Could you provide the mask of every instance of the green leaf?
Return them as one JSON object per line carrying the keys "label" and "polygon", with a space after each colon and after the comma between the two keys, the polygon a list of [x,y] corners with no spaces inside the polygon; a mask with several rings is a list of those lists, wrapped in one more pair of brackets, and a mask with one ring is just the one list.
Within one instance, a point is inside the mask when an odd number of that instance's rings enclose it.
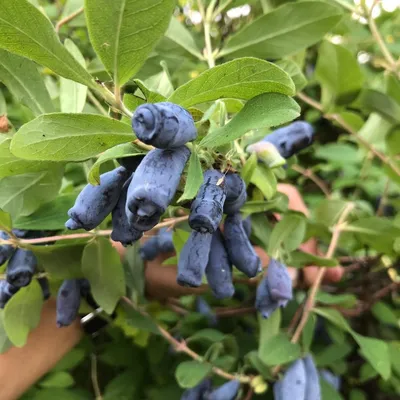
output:
{"label": "green leaf", "polygon": [[170,96],[173,93],[174,89],[168,69],[166,63],[163,61],[161,61],[161,65],[163,69],[162,71],[148,78],[143,83],[152,91],[166,97]]}
{"label": "green leaf", "polygon": [[279,308],[274,311],[270,317],[266,319],[262,318],[260,314],[258,314],[258,322],[260,331],[260,335],[258,353],[260,357],[263,357],[262,354],[266,354],[269,349],[265,350],[265,346],[269,339],[279,334],[279,330],[281,325],[281,309]]}
{"label": "green leaf", "polygon": [[323,400],[344,400],[342,396],[337,392],[333,386],[324,380],[325,379],[320,378],[321,393],[322,399]]}
{"label": "green leaf", "polygon": [[98,158],[91,168],[88,174],[88,182],[93,185],[96,185],[100,183],[100,168],[103,163],[113,159],[129,157],[144,154],[144,150],[138,147],[132,143],[124,143],[113,147],[103,152]]}
{"label": "green leaf", "polygon": [[196,78],[181,86],[172,94],[168,100],[187,108],[194,105],[223,98],[233,98],[247,100],[264,93],[274,92],[289,95],[295,94],[294,85],[288,74],[272,63],[254,58],[241,58],[215,67],[204,72]]}
{"label": "green leaf", "polygon": [[202,329],[186,339],[187,342],[195,342],[193,341],[202,342],[222,342],[225,336],[223,333],[217,330],[213,329]]}
{"label": "green leaf", "polygon": [[141,377],[141,374],[133,374],[131,369],[129,369],[121,373],[120,373],[111,380],[107,384],[104,391],[104,395],[102,397],[103,400],[116,400],[114,399],[125,400],[132,399],[136,398],[135,394],[137,390],[138,386],[137,377]]}
{"label": "green leaf", "polygon": [[316,301],[323,304],[332,305],[339,305],[346,308],[350,308],[356,305],[357,301],[357,297],[355,295],[351,294],[331,294],[326,292],[320,291],[319,291],[316,296]]}
{"label": "green leaf", "polygon": [[299,358],[301,353],[300,346],[296,343],[292,343],[287,335],[283,333],[281,333],[270,338],[265,342],[263,343],[262,354],[259,350],[259,357],[263,363],[269,366],[282,365],[293,361]]}
{"label": "green leaf", "polygon": [[85,247],[82,258],[82,271],[85,277],[89,280],[93,296],[96,302],[109,314],[113,312],[117,303],[121,297],[125,295],[125,284],[123,267],[118,253],[109,240],[103,237],[99,237]]}
{"label": "green leaf", "polygon": [[[69,16],[79,10],[79,8],[83,6],[84,4],[84,0],[66,0],[63,9],[60,19],[62,19]],[[83,27],[86,25],[85,20],[84,14],[82,14],[78,16],[69,21],[67,25],[69,27]]]}
{"label": "green leaf", "polygon": [[[62,400],[88,400],[88,396],[84,391],[82,392],[78,390],[66,389],[56,388],[44,388],[36,392],[32,400],[55,400],[53,399]],[[28,399],[31,400],[31,398]]]}
{"label": "green leaf", "polygon": [[327,108],[333,104],[337,104],[341,105],[350,103],[356,98],[363,85],[364,77],[360,66],[356,58],[349,50],[342,46],[334,44],[324,40],[319,49],[319,54],[315,72],[317,80],[321,83],[322,91],[322,104]]}
{"label": "green leaf", "polygon": [[4,311],[0,309],[0,354],[2,354],[6,352],[12,345],[12,344],[8,338],[4,325]]}
{"label": "green leaf", "polygon": [[52,372],[41,380],[40,382],[40,386],[46,388],[67,388],[73,386],[75,382],[74,383],[74,378],[68,372],[62,371],[58,371],[60,372]]}
{"label": "green leaf", "polygon": [[288,204],[288,200],[286,196],[277,193],[275,197],[269,201],[247,201],[241,209],[241,212],[246,215],[274,210],[279,212],[283,212],[287,210]]}
{"label": "green leaf", "polygon": [[168,27],[175,4],[175,0],[149,0],[145,2],[134,0],[85,0],[85,10],[90,39],[96,52],[109,72],[113,72],[116,84],[120,86],[126,83],[141,67],[158,41],[164,34]]}
{"label": "green leaf", "polygon": [[304,239],[306,231],[306,222],[305,217],[297,213],[289,213],[284,216],[275,226],[272,232],[269,240],[269,244],[267,252],[272,258],[279,258],[278,256],[283,253],[288,253],[297,249]]}
{"label": "green leaf", "polygon": [[291,60],[287,59],[283,59],[276,62],[276,66],[277,65],[285,71],[291,78],[295,85],[296,91],[297,92],[301,91],[307,84],[307,80],[298,64],[295,62]]}
{"label": "green leaf", "polygon": [[12,139],[11,150],[15,156],[31,160],[68,161],[81,161],[97,155],[115,145],[133,140],[134,136],[130,126],[114,119],[99,115],[81,114],[69,114],[56,113],[43,115],[22,126]]}
{"label": "green leaf", "polygon": [[68,352],[56,365],[53,369],[52,371],[56,371],[55,372],[71,370],[75,368],[85,359],[86,355],[86,353],[84,349],[80,348],[74,348]]}
{"label": "green leaf", "polygon": [[186,361],[179,364],[175,372],[175,376],[178,383],[180,387],[185,388],[191,388],[195,386],[203,380],[211,371],[211,365],[207,363],[200,363],[196,361]]}
{"label": "green leaf", "polygon": [[333,226],[338,220],[340,216],[343,212],[347,206],[347,202],[343,200],[331,200],[325,199],[319,204],[315,211],[315,220],[319,223],[327,227]]}
{"label": "green leaf", "polygon": [[391,221],[385,218],[373,217],[366,217],[345,226],[345,231],[356,233],[356,237],[360,242],[370,246],[380,252],[383,252],[387,254],[392,254],[395,241],[400,235],[400,227],[398,227]]}
{"label": "green leaf", "polygon": [[139,79],[134,79],[133,81],[138,87],[144,96],[146,100],[147,103],[155,103],[164,101],[167,99],[163,95],[152,90],[143,82]]}
{"label": "green leaf", "polygon": [[0,226],[1,230],[6,230],[6,231],[10,230],[12,226],[12,222],[11,217],[8,213],[0,209]]}
{"label": "green leaf", "polygon": [[124,317],[127,324],[135,328],[146,331],[156,334],[161,334],[156,324],[150,316],[146,316],[131,307],[130,307],[123,303]]}
{"label": "green leaf", "polygon": [[300,251],[295,251],[290,254],[290,265],[294,267],[315,266],[331,267],[335,267],[339,265],[339,261],[335,259],[330,259],[314,255],[309,253],[304,252]]}
{"label": "green leaf", "polygon": [[32,214],[28,216],[18,216],[15,220],[13,225],[15,228],[29,230],[62,230],[66,221],[67,211],[73,207],[76,198],[76,194],[66,194],[57,197],[53,200],[42,205]]}
{"label": "green leaf", "polygon": [[323,3],[319,1],[302,1],[302,2],[286,4],[258,18],[253,22],[244,26],[240,31],[230,37],[217,57],[226,57],[233,58],[251,55],[259,58],[278,59],[297,52],[310,46],[321,40],[327,32],[333,28],[341,18],[342,12],[339,8],[331,4]]}
{"label": "green leaf", "polygon": [[400,319],[396,314],[395,310],[387,304],[381,301],[376,303],[372,307],[371,311],[375,318],[382,322],[383,324],[387,324],[392,325],[399,328],[400,326]]}
{"label": "green leaf", "polygon": [[328,320],[341,329],[347,332],[352,334],[353,332],[348,323],[344,318],[339,311],[334,309],[328,308],[314,308],[314,312]]}
{"label": "green leaf", "polygon": [[347,357],[353,350],[353,346],[346,341],[342,343],[334,343],[324,348],[319,352],[315,354],[315,360],[318,367],[326,367],[331,366]]}
{"label": "green leaf", "polygon": [[35,172],[48,170],[61,165],[59,163],[38,161],[28,161],[17,157],[12,154],[10,150],[11,141],[10,137],[5,136],[0,138],[0,178],[5,178],[3,177],[18,175],[30,172],[30,173]]}
{"label": "green leaf", "polygon": [[388,121],[394,124],[400,124],[400,104],[387,95],[381,92],[371,89],[364,89],[361,94],[358,100],[360,103],[363,110],[368,111],[373,111],[379,114]]}
{"label": "green leaf", "polygon": [[314,337],[316,322],[316,316],[314,315],[310,315],[306,323],[302,332],[301,339],[303,351],[307,354],[310,350],[311,345]]}
{"label": "green leaf", "polygon": [[53,200],[57,195],[59,191],[63,174],[63,168],[58,167],[47,171],[25,174],[4,178],[0,180],[0,208],[9,213],[15,219],[21,216],[29,215],[36,211],[43,203]]}
{"label": "green leaf", "polygon": [[[81,84],[65,78],[60,78],[60,102],[61,112],[66,113],[78,113],[82,112],[86,102],[87,90],[88,90],[87,86]],[[72,40],[66,38],[64,45],[65,47],[71,54],[79,63],[84,68],[86,68],[86,63],[84,58],[79,49]]]}
{"label": "green leaf", "polygon": [[21,288],[7,303],[4,310],[3,321],[5,330],[11,342],[18,347],[23,347],[26,343],[29,332],[37,327],[39,323],[43,301],[43,294],[39,283],[34,279],[29,286]]}
{"label": "green leaf", "polygon": [[300,108],[298,104],[291,98],[282,94],[272,93],[266,93],[255,97],[248,101],[240,112],[227,124],[211,132],[202,140],[200,144],[205,147],[218,147],[231,142],[239,138],[247,132],[253,129],[267,128],[277,126],[283,124],[292,120],[299,116]]}
{"label": "green leaf", "polygon": [[0,16],[0,47],[11,52],[30,59],[49,68],[59,75],[94,88],[96,88],[96,84],[89,73],[84,69],[64,47],[60,42],[49,19],[40,11],[35,7],[25,0],[0,0],[0,8],[2,12]]}
{"label": "green leaf", "polygon": [[10,91],[15,98],[30,108],[35,115],[52,112],[55,110],[42,78],[38,71],[37,67],[34,62],[4,50],[0,49],[0,80]]}
{"label": "green leaf", "polygon": [[318,158],[321,158],[329,162],[341,164],[341,165],[358,164],[362,161],[362,154],[359,153],[357,147],[344,143],[329,143],[319,147],[318,147],[314,155]]}
{"label": "green leaf", "polygon": [[262,193],[267,200],[271,199],[276,193],[277,187],[277,182],[276,177],[270,168],[266,167],[265,165],[259,164],[255,168],[251,177],[250,182],[259,188]]}
{"label": "green leaf", "polygon": [[362,336],[355,333],[352,335],[360,347],[360,351],[364,358],[369,361],[369,362],[377,372],[381,375],[384,380],[389,380],[391,373],[391,365],[389,349],[388,345],[383,341],[378,339],[367,337]]}
{"label": "green leaf", "polygon": [[200,161],[196,149],[193,149],[190,156],[188,169],[184,191],[182,195],[177,202],[180,202],[193,199],[196,196],[199,189],[203,182],[203,173]]}
{"label": "green leaf", "polygon": [[44,269],[44,270],[50,274],[52,278],[61,280],[68,279],[83,278],[84,276],[81,265],[82,256],[84,248],[83,244],[68,244],[66,245],[38,246],[34,246],[34,252],[40,264]]}
{"label": "green leaf", "polygon": [[252,153],[250,157],[246,160],[246,162],[241,171],[241,175],[247,186],[251,181],[252,177],[257,166],[258,161],[256,153]]}
{"label": "green leaf", "polygon": [[165,36],[179,45],[196,57],[200,59],[204,59],[190,31],[180,22],[173,16],[170,21],[169,26],[165,34]]}

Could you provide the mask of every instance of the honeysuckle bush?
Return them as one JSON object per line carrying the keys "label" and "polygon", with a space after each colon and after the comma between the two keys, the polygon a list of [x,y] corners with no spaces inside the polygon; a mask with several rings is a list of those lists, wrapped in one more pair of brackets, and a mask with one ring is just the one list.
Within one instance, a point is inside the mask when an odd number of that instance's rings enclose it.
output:
{"label": "honeysuckle bush", "polygon": [[[400,71],[398,37],[399,9],[388,13],[376,2],[341,0],[330,1],[214,0],[85,0],[48,1],[0,0],[0,227],[7,232],[17,229],[46,231],[48,239],[11,239],[12,245],[33,250],[39,262],[38,277],[47,277],[54,295],[65,278],[88,278],[94,299],[110,322],[94,339],[88,337],[22,398],[27,399],[93,399],[90,376],[98,372],[98,385],[104,399],[141,398],[179,398],[182,392],[211,375],[216,386],[236,377],[243,383],[238,398],[273,398],[272,384],[293,361],[311,352],[319,369],[329,369],[343,380],[340,391],[321,381],[323,399],[394,399],[400,394],[399,285],[400,222],[398,217],[400,173]],[[146,297],[143,262],[138,255],[139,243],[129,247],[123,263],[109,240],[110,217],[92,232],[71,235],[64,227],[68,212],[84,184],[98,184],[100,174],[119,166],[117,159],[145,154],[150,148],[136,139],[131,127],[131,116],[139,105],[166,101],[186,107],[194,118],[198,132],[175,199],[162,218],[162,224],[173,227],[173,239],[178,256],[189,231],[185,218],[202,181],[202,172],[213,165],[224,171],[238,171],[247,184],[248,200],[240,211],[252,221],[252,242],[283,263],[301,270],[293,301],[264,320],[254,311],[255,285],[249,285],[237,270],[236,297],[218,302],[207,292],[204,297],[217,314],[217,325],[196,311],[194,294],[165,304]],[[36,279],[12,297],[0,314],[0,351],[5,352],[12,346],[24,346],[30,331],[38,325],[44,298]],[[298,119],[312,123],[316,132],[314,144],[278,168],[245,151],[276,127]],[[326,268],[345,265],[345,275],[340,283],[324,285],[318,279],[310,290],[302,284],[301,269],[306,265],[318,265],[321,278]],[[288,210],[287,197],[277,192],[277,182],[291,183],[299,189],[310,209],[310,216]],[[321,254],[311,256],[298,248],[311,237],[317,237]],[[94,311],[89,304],[81,305],[82,314]],[[166,266],[176,263],[176,257],[165,261]],[[5,264],[0,270],[4,279]]]}

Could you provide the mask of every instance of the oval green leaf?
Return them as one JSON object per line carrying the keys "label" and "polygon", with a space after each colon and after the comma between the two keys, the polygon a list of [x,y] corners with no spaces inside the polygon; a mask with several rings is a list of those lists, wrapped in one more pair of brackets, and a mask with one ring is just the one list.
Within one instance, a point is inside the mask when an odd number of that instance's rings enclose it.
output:
{"label": "oval green leaf", "polygon": [[249,57],[235,60],[213,68],[202,73],[196,78],[181,86],[170,96],[169,101],[188,107],[198,104],[223,98],[233,98],[247,100],[263,93],[273,92],[289,95],[294,95],[295,91],[294,83],[286,72],[277,66],[267,61]]}
{"label": "oval green leaf", "polygon": [[104,116],[84,114],[69,114],[55,113],[41,116],[22,126],[12,139],[11,150],[15,156],[31,160],[66,161],[81,161],[97,155],[111,147],[118,144],[131,141],[134,137],[130,126],[126,124]]}

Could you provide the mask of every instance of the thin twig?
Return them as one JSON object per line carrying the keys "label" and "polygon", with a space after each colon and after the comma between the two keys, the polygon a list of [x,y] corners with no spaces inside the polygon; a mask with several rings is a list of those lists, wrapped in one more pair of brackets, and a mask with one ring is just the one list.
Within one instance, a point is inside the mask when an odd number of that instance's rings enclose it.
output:
{"label": "thin twig", "polygon": [[96,356],[93,352],[91,355],[91,377],[93,388],[95,395],[95,400],[102,400],[102,396],[99,385],[97,373],[97,358]]}
{"label": "thin twig", "polygon": [[315,183],[318,186],[328,199],[332,196],[327,186],[323,180],[313,173],[311,169],[305,169],[300,166],[296,164],[291,166],[292,169],[298,172]]}
{"label": "thin twig", "polygon": [[383,162],[391,167],[396,174],[400,176],[400,170],[398,166],[392,162],[390,158],[386,156],[375,148],[367,141],[358,134],[340,115],[336,114],[324,114],[322,105],[308,96],[301,92],[297,93],[297,97],[314,108],[318,110],[322,113],[324,118],[332,121],[336,121],[338,124],[352,135],[354,136],[357,141],[367,148],[378,158]]}
{"label": "thin twig", "polygon": [[213,19],[215,19],[219,14],[231,4],[233,0],[227,0],[218,7],[216,9],[213,14]]}
{"label": "thin twig", "polygon": [[90,90],[88,90],[87,96],[90,101],[101,114],[107,116],[109,115],[107,111],[105,109],[101,104],[100,102]]}
{"label": "thin twig", "polygon": [[[175,351],[184,353],[193,359],[201,363],[207,363],[199,354],[189,348],[185,342],[186,341],[180,341],[176,339],[165,329],[159,325],[155,322],[160,333],[175,349]],[[249,383],[253,379],[249,376],[238,374],[232,374],[225,371],[218,367],[212,366],[213,373],[224,378],[228,380],[238,380],[243,383]],[[122,299],[126,304],[140,312],[144,316],[148,317],[148,314],[141,310],[136,309],[133,303],[130,299],[126,297],[122,297]]]}
{"label": "thin twig", "polygon": [[377,216],[381,216],[384,214],[384,210],[386,205],[389,191],[390,187],[390,180],[389,177],[386,181],[386,182],[379,204],[376,214]]}
{"label": "thin twig", "polygon": [[383,55],[386,60],[391,71],[399,75],[397,69],[397,64],[393,56],[387,47],[379,31],[374,18],[373,17],[373,11],[375,7],[379,2],[375,1],[372,6],[369,13],[368,18],[368,25],[370,29],[372,35],[379,47]]}
{"label": "thin twig", "polygon": [[[304,305],[302,316],[298,325],[292,337],[291,342],[296,343],[298,342],[312,310],[315,304],[315,298],[320,287],[326,271],[327,270],[326,266],[319,269],[319,270],[315,280],[311,288],[310,292]],[[342,213],[337,223],[333,229],[333,232],[330,244],[327,252],[325,256],[327,258],[332,258],[335,252],[340,236],[343,225],[348,215],[354,207],[353,203],[349,203]],[[273,375],[276,375],[280,370],[281,366],[279,365],[272,370]]]}
{"label": "thin twig", "polygon": [[[37,244],[41,244],[63,240],[69,240],[85,238],[92,238],[100,236],[109,236],[113,230],[100,230],[98,231],[93,231],[85,233],[70,234],[53,236],[49,237],[32,239],[24,239],[0,240],[0,244],[10,244],[18,247],[21,245],[27,244],[32,245]],[[153,229],[155,230],[182,222],[187,220],[190,216],[186,215],[185,216],[174,218],[172,218],[167,221],[162,222],[156,225]]]}
{"label": "thin twig", "polygon": [[82,7],[76,10],[76,11],[69,15],[59,21],[58,22],[55,27],[55,31],[58,33],[61,27],[65,24],[69,22],[84,12],[84,8],[82,5]]}
{"label": "thin twig", "polygon": [[198,7],[203,20],[204,33],[205,45],[205,55],[210,69],[215,66],[215,61],[212,47],[210,31],[211,27],[213,12],[216,1],[212,0],[210,4],[207,9],[206,13],[202,0],[197,0]]}

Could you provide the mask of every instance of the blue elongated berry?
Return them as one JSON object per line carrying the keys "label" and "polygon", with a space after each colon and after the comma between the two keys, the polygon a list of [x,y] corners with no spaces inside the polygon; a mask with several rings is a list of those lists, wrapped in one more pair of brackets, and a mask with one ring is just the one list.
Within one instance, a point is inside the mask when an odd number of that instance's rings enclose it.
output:
{"label": "blue elongated berry", "polygon": [[80,291],[81,287],[78,279],[70,279],[68,280],[64,280],[59,290],[57,297],[57,327],[63,327],[71,325],[77,317],[80,305],[81,299],[81,295]]}
{"label": "blue elongated berry", "polygon": [[177,283],[183,286],[198,287],[202,284],[202,279],[208,262],[212,238],[212,234],[206,233],[201,233],[196,231],[192,231],[191,235],[183,247],[179,257],[178,266]]}
{"label": "blue elongated berry", "polygon": [[313,359],[310,354],[303,359],[306,377],[306,394],[305,398],[308,400],[321,400],[321,391],[318,372]]}
{"label": "blue elongated berry", "polygon": [[285,373],[282,380],[274,384],[274,390],[275,400],[308,400],[306,397],[306,375],[303,360],[297,360],[291,365]]}
{"label": "blue elongated berry", "polygon": [[143,159],[144,159],[145,155],[144,154],[142,155],[138,155],[126,157],[118,158],[117,160],[120,165],[125,168],[131,173],[135,172],[137,168],[140,164]]}
{"label": "blue elongated berry", "polygon": [[158,148],[176,148],[196,139],[197,135],[197,130],[195,126],[194,121],[190,113],[183,108],[175,104],[167,102],[140,105],[135,111],[132,120],[132,127],[138,138],[143,142]]}
{"label": "blue elongated berry", "polygon": [[202,296],[198,296],[196,299],[195,303],[196,311],[201,314],[207,317],[210,326],[216,326],[218,322],[217,316],[215,314],[209,305],[204,299]]}
{"label": "blue elongated berry", "polygon": [[11,298],[11,297],[20,289],[16,287],[7,282],[8,281],[1,280],[0,283],[0,308],[4,308],[6,304]]}
{"label": "blue elongated berry", "polygon": [[263,141],[271,143],[276,147],[282,157],[286,159],[291,157],[312,144],[314,133],[313,126],[304,121],[296,121],[287,126],[277,129],[263,139]]}
{"label": "blue elongated berry", "polygon": [[322,378],[323,379],[328,383],[335,388],[336,392],[340,390],[341,382],[341,378],[330,371],[326,369],[322,369],[319,371]]}
{"label": "blue elongated berry", "polygon": [[111,239],[115,241],[119,242],[124,246],[131,245],[138,240],[143,236],[143,232],[137,230],[130,225],[128,218],[126,214],[126,206],[127,192],[129,185],[130,181],[128,180],[124,185],[117,204],[112,211],[112,225],[113,229],[111,235]]}
{"label": "blue elongated berry", "polygon": [[[12,255],[14,253],[14,249],[12,245],[6,244],[1,244],[0,247],[0,266],[4,264]],[[0,239],[4,240],[8,240],[10,239],[9,235],[5,232],[4,231],[0,231]]]}
{"label": "blue elongated berry", "polygon": [[242,224],[247,236],[250,237],[251,235],[252,228],[252,224],[250,216],[249,216],[243,220]]}
{"label": "blue elongated berry", "polygon": [[208,170],[204,172],[204,181],[195,199],[192,204],[189,220],[190,227],[195,230],[202,233],[214,233],[221,221],[223,213],[223,208],[226,196],[226,191],[223,173],[216,170]]}
{"label": "blue elongated berry", "polygon": [[262,270],[261,261],[255,252],[244,229],[241,216],[238,212],[237,214],[228,215],[225,220],[224,229],[224,234],[227,252],[230,260],[235,267],[249,277],[254,277]]}
{"label": "blue elongated berry", "polygon": [[129,172],[124,167],[119,167],[100,176],[100,185],[96,186],[89,184],[81,191],[76,200],[74,205],[68,212],[69,219],[65,225],[68,229],[73,230],[80,229],[91,230],[98,226],[116,206],[123,186],[129,176]]}
{"label": "blue elongated berry", "polygon": [[33,252],[29,250],[18,248],[14,253],[8,263],[6,272],[7,280],[10,284],[16,287],[20,288],[26,286],[30,283],[35,272],[37,267],[37,260]]}
{"label": "blue elongated berry", "polygon": [[147,154],[137,169],[128,188],[126,210],[127,215],[132,226],[136,229],[142,231],[146,231],[152,229],[158,222],[161,216],[165,211],[172,200],[178,187],[182,173],[190,155],[190,151],[185,145],[177,148],[164,150],[154,149]]}
{"label": "blue elongated berry", "polygon": [[181,399],[182,400],[203,400],[205,397],[204,398],[205,394],[211,390],[211,380],[207,378],[199,383],[198,385],[192,388],[187,390],[182,394]]}
{"label": "blue elongated berry", "polygon": [[159,249],[158,240],[157,236],[153,236],[150,238],[140,247],[139,252],[140,255],[143,260],[152,260],[156,258],[159,253]]}
{"label": "blue elongated berry", "polygon": [[257,287],[255,307],[259,311],[263,318],[269,318],[274,311],[280,307],[279,302],[272,300],[270,292],[267,284],[266,275],[261,281]]}
{"label": "blue elongated berry", "polygon": [[240,382],[237,380],[231,380],[218,388],[212,391],[208,397],[208,400],[234,400],[236,397],[240,388]]}
{"label": "blue elongated berry", "polygon": [[240,211],[240,208],[243,206],[247,199],[246,185],[240,175],[235,173],[225,175],[226,198],[225,200],[223,209],[225,214],[234,214]]}
{"label": "blue elongated berry", "polygon": [[167,228],[161,228],[158,232],[157,237],[159,252],[162,253],[174,252],[174,247],[172,235],[172,230],[168,230]]}
{"label": "blue elongated berry", "polygon": [[38,282],[41,287],[43,294],[43,299],[45,300],[49,299],[51,295],[48,279],[45,277],[38,279]]}
{"label": "blue elongated berry", "polygon": [[235,291],[232,281],[232,266],[227,253],[221,232],[218,230],[213,234],[208,262],[208,263],[205,271],[208,283],[211,289],[213,294],[217,299],[230,298],[234,295]]}
{"label": "blue elongated berry", "polygon": [[292,281],[285,265],[276,260],[271,258],[268,266],[267,275],[267,282],[271,296],[274,301],[280,301],[284,302],[284,307],[288,301],[292,299],[293,296]]}
{"label": "blue elongated berry", "polygon": [[292,283],[285,266],[274,259],[271,259],[268,268],[267,273],[260,282],[257,288],[255,305],[257,310],[259,311],[264,318],[269,318],[270,316],[277,308],[286,306],[288,302],[292,297]]}

